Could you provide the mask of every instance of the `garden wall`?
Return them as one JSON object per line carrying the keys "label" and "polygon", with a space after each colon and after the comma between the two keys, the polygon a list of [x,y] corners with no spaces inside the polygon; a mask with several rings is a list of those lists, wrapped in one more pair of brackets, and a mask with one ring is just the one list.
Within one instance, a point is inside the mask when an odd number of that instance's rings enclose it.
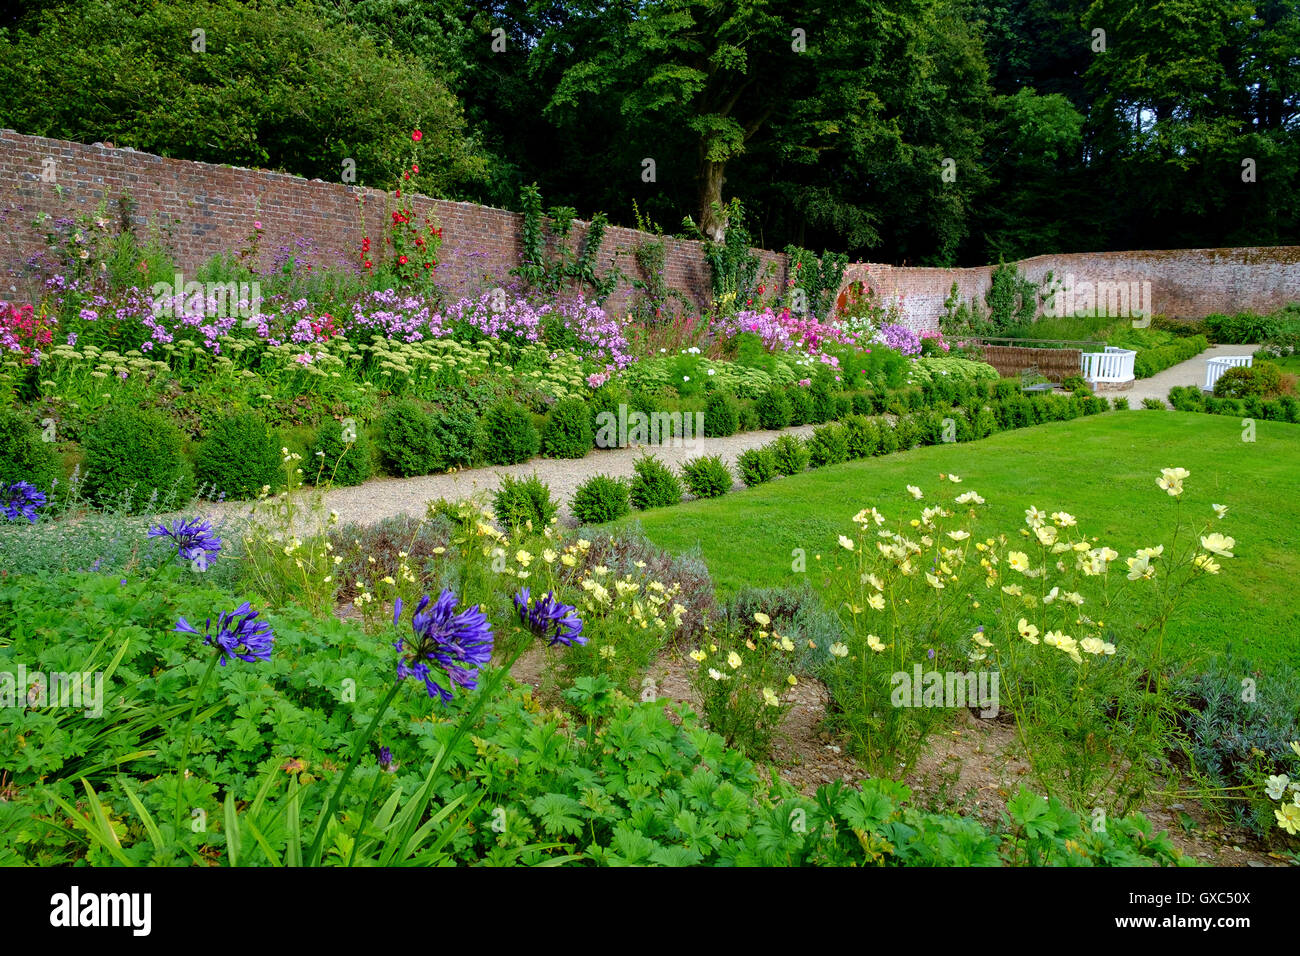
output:
{"label": "garden wall", "polygon": [[[356,265],[362,234],[381,237],[386,195],[381,191],[263,171],[170,159],[125,148],[80,144],[0,130],[0,294],[31,298],[35,291],[24,277],[26,260],[45,249],[44,235],[32,223],[41,211],[57,218],[94,213],[101,200],[109,202],[108,217],[118,219],[118,199],[127,194],[135,205],[130,215],[140,236],[155,222],[182,270],[189,273],[215,253],[239,250],[247,245],[255,220],[265,227],[259,255],[264,266],[305,237],[313,242],[305,257],[321,266]],[[474,289],[485,274],[504,284],[519,261],[521,214],[483,206],[418,197],[414,205],[421,217],[432,211],[445,231],[439,275],[443,284],[456,294]],[[711,296],[710,273],[699,242],[666,239],[665,281],[704,307]],[[639,275],[632,253],[634,242],[649,237],[632,229],[609,227],[599,253],[598,274],[615,264],[629,275]],[[786,256],[755,250],[783,281]],[[626,306],[633,290],[624,281],[606,304],[616,309]],[[41,179],[50,169],[55,182]]]}
{"label": "garden wall", "polygon": [[[94,213],[101,200],[109,204],[108,216],[118,218],[118,199],[128,195],[133,204],[129,215],[141,235],[155,222],[183,271],[191,272],[212,254],[245,247],[256,220],[265,227],[259,255],[264,267],[294,244],[303,257],[322,266],[354,265],[362,234],[379,237],[385,210],[384,192],[263,171],[176,160],[101,144],[85,145],[1,131],[0,141],[0,297],[31,298],[36,294],[24,264],[46,246],[33,220],[42,211],[56,218]],[[1149,284],[1153,312],[1188,317],[1245,309],[1267,311],[1300,299],[1300,247],[1249,248],[1101,253],[1038,256],[1019,263],[1026,276],[1040,282],[1047,272],[1081,281]],[[453,293],[469,292],[486,274],[503,283],[519,258],[520,214],[472,204],[418,198],[415,205],[421,216],[432,211],[444,228],[443,260],[438,275]],[[916,268],[858,262],[847,269],[844,283],[861,280],[887,298],[899,298],[906,323],[918,330],[935,328],[954,281],[963,299],[984,298],[992,268]],[[704,307],[710,296],[710,278],[701,243],[668,238],[664,271],[667,283]],[[645,234],[611,226],[601,246],[598,272],[617,264],[626,274],[637,275],[631,249]],[[760,250],[764,264],[775,267],[777,281],[785,281],[786,256]],[[627,306],[633,290],[624,281],[606,304],[615,311]]]}

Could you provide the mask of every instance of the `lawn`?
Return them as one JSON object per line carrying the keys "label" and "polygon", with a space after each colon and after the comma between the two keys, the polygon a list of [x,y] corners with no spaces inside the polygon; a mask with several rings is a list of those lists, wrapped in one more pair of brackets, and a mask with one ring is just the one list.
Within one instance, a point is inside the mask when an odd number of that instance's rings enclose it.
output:
{"label": "lawn", "polygon": [[[1260,421],[1253,444],[1244,442],[1236,419],[1187,413],[1134,410],[1005,432],[975,443],[935,446],[821,469],[710,500],[696,501],[635,516],[651,540],[672,552],[700,551],[723,595],[745,586],[820,585],[817,556],[835,549],[837,536],[851,528],[851,516],[862,507],[875,506],[890,519],[917,510],[904,487],[910,483],[935,492],[939,473],[954,473],[988,500],[983,526],[989,530],[1022,526],[1025,507],[1070,511],[1083,530],[1124,553],[1168,539],[1173,503],[1154,483],[1161,467],[1182,466],[1190,471],[1182,508],[1198,522],[1211,515],[1210,503],[1227,504],[1229,513],[1216,529],[1236,538],[1236,558],[1225,560],[1223,573],[1202,583],[1170,627],[1172,648],[1187,660],[1208,659],[1229,647],[1259,665],[1299,662],[1300,604],[1294,593],[1300,570],[1300,426]],[[794,550],[806,549],[808,574],[792,572]]]}

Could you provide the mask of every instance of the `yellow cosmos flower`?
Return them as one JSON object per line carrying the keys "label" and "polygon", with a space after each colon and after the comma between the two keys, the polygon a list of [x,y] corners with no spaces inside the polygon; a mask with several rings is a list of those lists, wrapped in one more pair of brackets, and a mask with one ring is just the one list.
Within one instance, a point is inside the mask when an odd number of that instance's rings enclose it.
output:
{"label": "yellow cosmos flower", "polygon": [[734,651],[728,652],[727,661],[728,665],[734,670],[739,668],[742,664],[742,660],[738,654]]}
{"label": "yellow cosmos flower", "polygon": [[1194,565],[1198,568],[1210,574],[1218,574],[1220,570],[1220,565],[1216,563],[1210,555],[1206,554],[1197,554],[1193,560]]}
{"label": "yellow cosmos flower", "polygon": [[1212,504],[1211,506],[1215,513],[1218,519],[1222,519],[1226,514],[1228,509],[1227,506],[1220,504]]}
{"label": "yellow cosmos flower", "polygon": [[932,588],[936,589],[943,589],[945,586],[941,579],[929,572],[926,572],[926,579]]}
{"label": "yellow cosmos flower", "polygon": [[887,645],[882,642],[879,637],[873,634],[869,634],[867,637],[867,643],[871,650],[878,653],[884,651]]}
{"label": "yellow cosmos flower", "polygon": [[785,651],[789,652],[794,650],[795,646],[792,640],[788,637],[782,636],[780,639],[780,647]]}
{"label": "yellow cosmos flower", "polygon": [[1292,836],[1300,832],[1300,806],[1292,802],[1274,810],[1279,826]]}
{"label": "yellow cosmos flower", "polygon": [[870,607],[878,611],[882,611],[885,606],[885,600],[883,594],[877,593],[870,596],[867,600]]}
{"label": "yellow cosmos flower", "polygon": [[1030,564],[1027,554],[1017,551],[1013,551],[1008,554],[1008,563],[1011,568],[1016,571],[1022,573],[1026,572],[1029,568]]}
{"label": "yellow cosmos flower", "polygon": [[848,649],[847,645],[841,642],[833,642],[829,648],[829,652],[832,656],[840,658],[846,657],[848,654]]}
{"label": "yellow cosmos flower", "polygon": [[689,653],[690,657],[697,662],[702,662],[708,657],[702,649],[697,649]]}
{"label": "yellow cosmos flower", "polygon": [[780,705],[780,699],[771,688],[765,687],[761,690],[764,702],[767,706],[776,707]]}
{"label": "yellow cosmos flower", "polygon": [[1201,545],[1208,551],[1221,557],[1230,558],[1234,556],[1232,549],[1235,545],[1235,539],[1216,532],[1200,537]]}
{"label": "yellow cosmos flower", "polygon": [[797,685],[798,681],[794,674],[790,674],[787,678],[787,683],[792,687]]}
{"label": "yellow cosmos flower", "polygon": [[915,500],[920,500],[923,496],[922,491],[916,486],[907,484],[906,489]]}
{"label": "yellow cosmos flower", "polygon": [[1023,639],[1032,644],[1037,645],[1039,642],[1038,635],[1040,630],[1033,624],[1028,622],[1024,617],[1018,620],[1018,632]]}
{"label": "yellow cosmos flower", "polygon": [[838,536],[839,545],[847,550],[852,551],[855,549],[855,541],[842,534]]}
{"label": "yellow cosmos flower", "polygon": [[766,614],[762,612],[754,612],[753,617],[754,621],[764,627],[769,626],[771,622],[770,617]]}

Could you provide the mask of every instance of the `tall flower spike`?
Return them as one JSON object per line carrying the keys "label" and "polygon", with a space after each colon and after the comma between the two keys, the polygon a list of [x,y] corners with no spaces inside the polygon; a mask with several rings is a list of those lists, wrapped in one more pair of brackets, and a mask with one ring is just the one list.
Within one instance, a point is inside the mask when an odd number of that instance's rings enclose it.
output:
{"label": "tall flower spike", "polygon": [[[445,589],[432,605],[429,595],[423,595],[411,620],[413,634],[411,650],[406,650],[406,639],[400,638],[393,645],[398,652],[397,678],[415,677],[425,684],[430,697],[439,697],[446,703],[452,700],[452,687],[457,686],[471,690],[477,688],[478,669],[490,661],[494,637],[485,615],[477,605],[456,613],[457,598],[450,589]],[[446,675],[449,687],[443,687],[429,663],[437,665]],[[395,603],[394,624],[400,621],[402,606],[400,599]]]}

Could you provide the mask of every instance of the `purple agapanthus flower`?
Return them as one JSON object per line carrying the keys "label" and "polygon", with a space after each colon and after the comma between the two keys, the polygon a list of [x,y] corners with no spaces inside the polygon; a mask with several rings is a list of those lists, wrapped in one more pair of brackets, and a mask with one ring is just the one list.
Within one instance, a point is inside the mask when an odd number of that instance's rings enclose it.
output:
{"label": "purple agapanthus flower", "polygon": [[45,505],[47,500],[45,494],[37,490],[35,486],[25,481],[21,481],[8,485],[4,492],[2,512],[11,522],[24,519],[32,523],[37,521],[37,509]]}
{"label": "purple agapanthus flower", "polygon": [[514,599],[521,623],[535,635],[549,642],[551,647],[561,644],[566,646],[585,645],[587,640],[582,634],[583,623],[577,615],[574,606],[563,604],[556,600],[552,591],[531,601],[529,589],[523,586]]}
{"label": "purple agapanthus flower", "polygon": [[[397,678],[415,677],[425,684],[430,697],[440,697],[444,703],[452,701],[452,687],[457,686],[470,690],[477,688],[478,669],[491,660],[494,636],[485,615],[477,605],[456,613],[457,598],[450,589],[444,589],[437,601],[432,603],[429,595],[424,595],[417,607],[411,622],[414,635],[411,649],[406,651],[406,639],[399,638],[393,645],[398,652]],[[429,667],[431,662],[444,673],[450,686],[444,687],[439,682],[440,675]],[[400,597],[395,603],[394,624],[398,624],[403,609]]]}
{"label": "purple agapanthus flower", "polygon": [[272,629],[267,622],[256,620],[260,612],[253,612],[247,601],[231,612],[222,612],[217,621],[217,634],[211,634],[212,620],[208,618],[203,632],[198,631],[183,617],[179,619],[175,632],[194,634],[204,636],[203,645],[216,645],[221,656],[220,665],[225,667],[229,659],[236,658],[249,663],[259,660],[269,661],[274,641]]}
{"label": "purple agapanthus flower", "polygon": [[205,564],[210,564],[218,555],[222,546],[221,539],[213,535],[211,524],[198,518],[176,521],[171,527],[161,524],[149,530],[147,537],[169,537],[176,543],[179,557],[185,560],[200,560]]}

